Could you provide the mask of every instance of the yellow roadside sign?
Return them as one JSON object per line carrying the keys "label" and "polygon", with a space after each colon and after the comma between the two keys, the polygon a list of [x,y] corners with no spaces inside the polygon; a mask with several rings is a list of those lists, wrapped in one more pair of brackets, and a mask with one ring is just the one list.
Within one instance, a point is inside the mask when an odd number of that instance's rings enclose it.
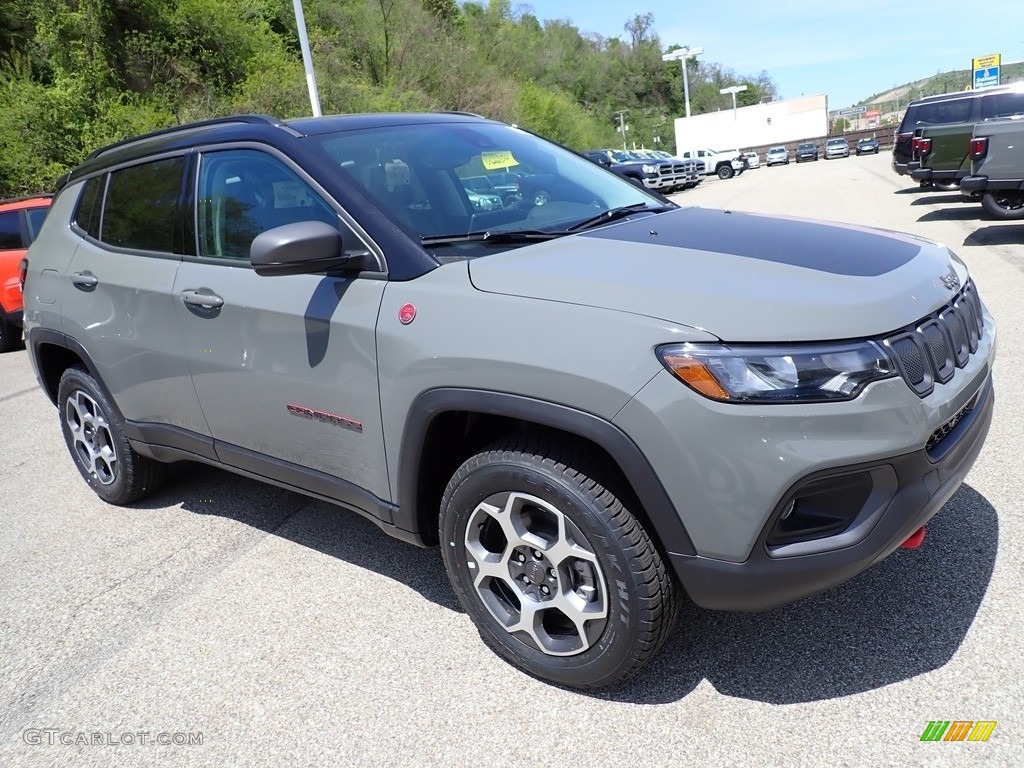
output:
{"label": "yellow roadside sign", "polygon": [[977,70],[1001,66],[1001,54],[991,54],[985,56],[973,58],[972,61],[972,69]]}

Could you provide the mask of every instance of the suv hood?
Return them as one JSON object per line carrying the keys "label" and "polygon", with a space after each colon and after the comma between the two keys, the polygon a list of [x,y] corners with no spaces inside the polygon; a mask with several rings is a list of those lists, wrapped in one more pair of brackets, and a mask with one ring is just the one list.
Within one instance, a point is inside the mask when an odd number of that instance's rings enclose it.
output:
{"label": "suv hood", "polygon": [[473,286],[482,291],[624,311],[701,329],[730,342],[836,340],[885,334],[912,323],[947,303],[967,278],[967,268],[943,246],[913,236],[848,225],[746,213],[686,207],[654,216],[642,216],[588,232],[470,261],[469,270]]}

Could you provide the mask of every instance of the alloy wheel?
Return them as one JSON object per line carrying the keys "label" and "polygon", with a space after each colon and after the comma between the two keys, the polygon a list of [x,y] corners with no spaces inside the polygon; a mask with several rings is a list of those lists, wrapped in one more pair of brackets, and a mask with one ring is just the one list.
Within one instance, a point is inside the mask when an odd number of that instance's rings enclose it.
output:
{"label": "alloy wheel", "polygon": [[569,656],[584,652],[599,639],[607,624],[609,609],[606,582],[596,555],[578,527],[554,506],[536,497],[523,493],[510,492],[492,495],[476,506],[470,516],[464,539],[474,589],[491,615],[507,632],[533,648],[551,656]]}
{"label": "alloy wheel", "polygon": [[95,400],[82,390],[75,390],[66,400],[64,416],[71,435],[74,454],[83,468],[103,485],[111,485],[117,478],[118,459],[109,421]]}

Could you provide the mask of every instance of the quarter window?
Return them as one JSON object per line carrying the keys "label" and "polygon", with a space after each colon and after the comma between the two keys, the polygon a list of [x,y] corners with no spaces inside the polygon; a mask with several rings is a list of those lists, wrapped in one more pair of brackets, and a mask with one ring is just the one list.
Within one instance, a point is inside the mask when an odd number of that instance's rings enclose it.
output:
{"label": "quarter window", "polygon": [[200,256],[248,261],[252,241],[260,233],[282,225],[313,220],[338,226],[338,216],[309,185],[277,158],[256,150],[230,150],[204,154],[201,160],[197,201],[197,219]]}
{"label": "quarter window", "polygon": [[27,214],[29,226],[29,232],[30,240],[33,242],[38,235],[49,209],[47,206],[42,208],[35,208],[27,210]]}
{"label": "quarter window", "polygon": [[94,238],[99,239],[100,229],[100,216],[102,205],[102,193],[105,176],[90,178],[86,183],[80,197],[75,215],[75,224],[87,234]]}
{"label": "quarter window", "polygon": [[104,207],[100,239],[109,245],[139,250],[180,253],[183,240],[180,211],[180,200],[185,162],[183,157],[174,157],[130,167],[111,173]]}

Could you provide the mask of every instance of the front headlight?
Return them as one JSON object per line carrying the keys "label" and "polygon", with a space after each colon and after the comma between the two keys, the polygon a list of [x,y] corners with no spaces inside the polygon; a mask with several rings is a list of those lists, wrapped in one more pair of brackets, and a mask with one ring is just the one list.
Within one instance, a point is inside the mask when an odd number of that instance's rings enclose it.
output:
{"label": "front headlight", "polygon": [[658,171],[658,166],[646,164],[642,165],[642,169],[643,173],[648,174],[656,174]]}
{"label": "front headlight", "polygon": [[873,342],[851,342],[834,344],[796,344],[785,346],[744,344],[740,345],[673,344],[659,347],[656,352],[666,368],[696,392],[714,400],[739,403],[798,403],[847,400],[857,397],[868,383],[897,375],[894,367],[881,347]]}

